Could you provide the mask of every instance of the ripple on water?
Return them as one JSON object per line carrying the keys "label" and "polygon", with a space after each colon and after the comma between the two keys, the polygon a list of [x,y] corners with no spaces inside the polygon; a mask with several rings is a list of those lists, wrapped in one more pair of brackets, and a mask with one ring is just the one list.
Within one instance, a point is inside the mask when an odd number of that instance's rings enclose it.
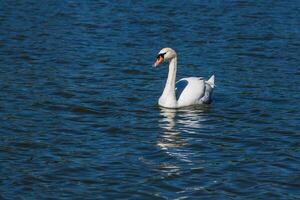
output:
{"label": "ripple on water", "polygon": [[[89,1],[36,3],[30,2],[8,1],[0,5],[0,90],[0,148],[1,176],[0,199],[58,199],[62,198],[69,199],[212,199],[299,199],[299,107],[299,38],[298,1],[287,3],[274,1],[270,10],[270,2],[243,1],[233,2],[198,2],[164,4],[150,0],[138,3],[102,1]],[[167,73],[166,63],[156,70],[151,67],[158,51],[165,46],[173,47],[178,53],[178,79],[187,76],[199,76],[208,77],[212,74],[216,74],[216,87],[214,93],[214,102],[210,105],[173,110],[159,108],[156,104],[165,84]]]}

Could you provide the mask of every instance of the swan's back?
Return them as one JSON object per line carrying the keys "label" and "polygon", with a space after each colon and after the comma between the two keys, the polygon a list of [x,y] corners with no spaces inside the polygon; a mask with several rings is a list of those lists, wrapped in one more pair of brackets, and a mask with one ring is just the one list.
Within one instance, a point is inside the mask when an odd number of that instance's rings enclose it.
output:
{"label": "swan's back", "polygon": [[210,103],[212,99],[212,94],[214,86],[214,76],[213,76],[207,81],[205,81],[204,78],[200,77],[192,77],[180,79],[177,83],[176,81],[176,87],[175,91],[176,93],[177,107],[181,107],[188,106],[196,104]]}
{"label": "swan's back", "polygon": [[[203,96],[204,96],[205,88],[205,81],[203,78],[199,77],[190,77],[188,78],[184,78],[180,80],[176,83],[176,88],[177,106],[180,107],[187,106],[195,104],[198,104],[199,99]],[[186,82],[185,86],[183,89],[179,87],[181,86],[183,82]],[[180,91],[180,95],[179,93]]]}

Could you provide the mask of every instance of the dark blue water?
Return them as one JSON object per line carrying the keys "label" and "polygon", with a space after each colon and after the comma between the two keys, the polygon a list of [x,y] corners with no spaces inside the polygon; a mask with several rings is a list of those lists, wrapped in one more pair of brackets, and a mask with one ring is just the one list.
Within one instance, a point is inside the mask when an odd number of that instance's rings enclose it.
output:
{"label": "dark blue water", "polygon": [[[32,1],[0,0],[0,198],[7,199],[300,199],[300,32],[300,1],[154,1],[71,1]],[[175,110],[160,109],[156,103],[163,89],[167,73],[167,66],[152,70],[151,65],[160,49],[167,46],[176,49],[178,56],[178,78],[193,76],[208,77],[215,73],[217,86],[214,92],[214,101],[211,105]]]}

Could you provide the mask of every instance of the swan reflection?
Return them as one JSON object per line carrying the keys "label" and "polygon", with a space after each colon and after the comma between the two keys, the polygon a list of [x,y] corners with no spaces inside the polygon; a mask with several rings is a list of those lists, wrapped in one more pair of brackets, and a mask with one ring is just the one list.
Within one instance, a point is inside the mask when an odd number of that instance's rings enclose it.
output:
{"label": "swan reflection", "polygon": [[162,117],[159,121],[159,126],[163,129],[163,133],[162,137],[158,142],[158,146],[162,148],[162,149],[166,149],[172,147],[178,147],[183,146],[187,143],[181,138],[180,137],[180,132],[176,130],[176,123],[174,118],[176,117],[176,110],[174,109],[161,108],[161,110],[160,114]]}
{"label": "swan reflection", "polygon": [[205,115],[205,107],[201,108],[203,109],[195,109],[187,108],[178,112],[178,124],[181,124],[182,128],[181,129],[186,132],[193,133],[197,133],[197,130],[202,129],[203,129],[205,125],[205,120],[206,122],[207,118]]}
{"label": "swan reflection", "polygon": [[199,130],[204,128],[204,125],[207,118],[205,115],[206,108],[204,107],[200,109],[189,108],[177,110],[173,109],[161,108],[160,113],[161,117],[159,121],[159,125],[162,129],[163,133],[159,139],[158,138],[157,144],[161,149],[166,151],[169,155],[174,156],[178,158],[183,161],[192,162],[188,159],[190,152],[184,148],[188,143],[191,138],[185,134],[194,134],[199,133]]}

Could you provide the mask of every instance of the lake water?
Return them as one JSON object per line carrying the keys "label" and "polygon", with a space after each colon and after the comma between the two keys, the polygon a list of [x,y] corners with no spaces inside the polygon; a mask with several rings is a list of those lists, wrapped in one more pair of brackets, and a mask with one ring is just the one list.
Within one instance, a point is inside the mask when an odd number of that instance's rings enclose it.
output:
{"label": "lake water", "polygon": [[[300,20],[300,1],[189,1],[91,1],[56,0],[50,1],[4,1],[0,3],[0,199],[300,199]],[[177,78],[192,76],[208,77],[215,73],[216,83],[213,104],[176,110],[161,109],[157,105],[157,101],[162,92],[167,77],[167,63],[157,70],[150,67],[160,49],[167,46],[176,49],[178,56],[178,69]]]}

